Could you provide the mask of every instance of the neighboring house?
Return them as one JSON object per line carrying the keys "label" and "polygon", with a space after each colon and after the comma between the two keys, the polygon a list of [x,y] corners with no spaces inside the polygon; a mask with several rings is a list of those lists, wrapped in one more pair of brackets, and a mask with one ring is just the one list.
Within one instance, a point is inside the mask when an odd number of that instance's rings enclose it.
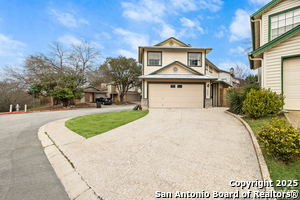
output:
{"label": "neighboring house", "polygon": [[83,97],[80,99],[76,99],[75,102],[78,103],[84,103],[82,102],[91,103],[96,102],[96,98],[104,97],[106,96],[106,92],[99,89],[95,87],[91,86],[85,86],[81,87],[83,88],[83,94],[82,92]]}
{"label": "neighboring house", "polygon": [[[133,102],[136,101],[140,101],[141,90],[136,86],[130,88],[126,94],[125,93],[124,99],[125,101],[129,101]],[[109,97],[113,100],[117,101],[121,101],[120,100],[119,92],[117,88],[114,84],[114,81],[106,84],[105,84],[107,89],[106,92],[107,97]]]}
{"label": "neighboring house", "polygon": [[253,51],[248,54],[251,69],[258,69],[258,78],[259,82],[262,87],[269,88],[279,94],[283,92],[285,97],[285,104],[283,108],[287,110],[300,110],[300,30],[300,0],[274,0],[253,14],[250,18],[251,22],[252,40]]}
{"label": "neighboring house", "polygon": [[232,68],[231,67],[230,72],[224,70],[220,70],[219,74],[219,78],[224,81],[228,83],[234,87],[239,87],[237,86],[241,83],[240,82],[239,80],[235,78],[234,73],[234,69]]}
{"label": "neighboring house", "polygon": [[214,106],[219,106],[220,98],[219,92],[220,88],[224,88],[232,86],[219,78],[219,69],[206,58],[206,54],[210,52],[212,48],[193,47],[190,45],[184,43],[173,37],[172,37],[154,46],[140,46],[138,59],[142,66],[142,74],[139,78],[142,82],[142,105],[143,109],[152,108],[204,108]]}

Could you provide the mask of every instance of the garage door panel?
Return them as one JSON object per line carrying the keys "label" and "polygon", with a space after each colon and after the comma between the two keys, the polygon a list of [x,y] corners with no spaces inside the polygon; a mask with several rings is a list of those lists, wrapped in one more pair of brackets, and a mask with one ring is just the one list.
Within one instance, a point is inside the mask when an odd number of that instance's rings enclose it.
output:
{"label": "garage door panel", "polygon": [[[180,84],[182,83],[171,84],[167,83],[169,84],[149,84],[149,107],[156,108],[160,108],[164,107],[169,108],[186,108],[199,107],[203,108],[203,85],[201,84]],[[175,84],[176,88],[171,88],[170,86]],[[177,88],[178,85],[182,85],[182,88]]]}
{"label": "garage door panel", "polygon": [[300,57],[296,57],[292,58],[284,59],[283,64],[283,89],[285,97],[285,102],[284,109],[296,110],[300,110],[300,61]]}

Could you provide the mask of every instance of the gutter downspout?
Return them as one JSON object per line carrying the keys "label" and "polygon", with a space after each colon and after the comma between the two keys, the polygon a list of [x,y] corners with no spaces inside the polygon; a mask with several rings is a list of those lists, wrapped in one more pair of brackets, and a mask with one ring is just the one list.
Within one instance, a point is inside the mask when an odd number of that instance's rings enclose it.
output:
{"label": "gutter downspout", "polygon": [[264,59],[262,58],[252,58],[252,56],[250,55],[248,56],[250,60],[260,60],[261,62],[262,74],[262,78],[261,82],[262,80],[262,85],[260,86],[264,87],[264,70],[263,66],[264,64],[263,63]]}
{"label": "gutter downspout", "polygon": [[[262,20],[261,19],[257,19],[255,20],[251,19],[251,22],[254,22],[259,21],[260,23],[260,46],[262,46]],[[255,34],[255,33],[254,32],[254,34]]]}

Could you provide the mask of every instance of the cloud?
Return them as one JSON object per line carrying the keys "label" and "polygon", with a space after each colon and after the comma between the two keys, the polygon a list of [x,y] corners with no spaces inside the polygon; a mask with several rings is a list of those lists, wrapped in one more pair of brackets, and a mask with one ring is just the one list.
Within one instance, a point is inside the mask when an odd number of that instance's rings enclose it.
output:
{"label": "cloud", "polygon": [[218,38],[220,38],[224,37],[224,30],[226,30],[225,26],[221,25],[219,29],[219,30],[221,30],[216,33],[215,34],[214,36]]}
{"label": "cloud", "polygon": [[170,25],[163,23],[160,30],[159,29],[159,34],[161,38],[168,38],[172,36],[174,36],[174,38],[176,33],[175,29],[172,28],[171,25]]}
{"label": "cloud", "polygon": [[111,37],[109,33],[103,32],[101,33],[105,38],[110,39],[111,39]]}
{"label": "cloud", "polygon": [[245,55],[245,49],[239,46],[238,47],[230,49],[229,48],[229,53],[234,56],[236,57],[237,56]]}
{"label": "cloud", "polygon": [[118,54],[124,56],[128,58],[132,58],[137,59],[137,53],[133,53],[129,51],[121,49],[119,51],[118,49]]}
{"label": "cloud", "polygon": [[142,46],[145,45],[145,46],[149,45],[149,36],[147,35],[139,34],[125,30],[121,28],[116,28],[114,31],[114,32],[122,37],[122,41],[130,45],[131,49],[138,51],[137,50],[138,46]]}
{"label": "cloud", "polygon": [[172,6],[177,9],[180,9],[186,12],[189,11],[194,11],[198,9],[198,7],[195,0],[173,0],[172,2]]}
{"label": "cloud", "polygon": [[53,16],[61,23],[65,26],[69,27],[73,27],[77,28],[84,24],[89,25],[90,25],[88,21],[85,19],[81,18],[75,19],[77,18],[73,15],[68,13],[64,13],[56,10],[55,9],[51,9],[49,12],[49,14],[51,14]]}
{"label": "cloud", "polygon": [[255,5],[264,5],[268,4],[271,0],[249,0],[249,2]]}
{"label": "cloud", "polygon": [[14,59],[14,60],[18,60],[19,63],[23,58],[24,57],[21,51],[23,50],[23,48],[27,46],[25,43],[15,40],[14,40],[10,37],[6,36],[2,34],[0,34],[0,56],[11,57],[15,58]]}
{"label": "cloud", "polygon": [[75,45],[83,44],[82,43],[83,40],[81,38],[77,38],[71,35],[67,35],[69,34],[65,35],[64,35],[58,38],[58,41],[68,45],[74,44]]}
{"label": "cloud", "polygon": [[208,9],[213,12],[215,12],[219,11],[222,7],[222,6],[224,3],[223,1],[219,0],[200,0],[199,3],[201,9]]}
{"label": "cloud", "polygon": [[247,65],[244,63],[240,61],[235,61],[227,60],[225,61],[224,61],[220,63],[219,63],[218,67],[223,70],[229,71],[231,67],[232,68],[233,68],[237,67],[235,66],[238,65],[243,68],[247,69],[249,68],[248,65]]}
{"label": "cloud", "polygon": [[230,31],[231,35],[230,38],[230,42],[235,41],[241,40],[246,38],[250,37],[251,33],[250,26],[250,22],[249,17],[250,15],[251,14],[246,11],[241,9],[238,9],[235,13],[235,18],[234,16],[233,21],[230,26]]}
{"label": "cloud", "polygon": [[179,9],[185,11],[183,12],[194,11],[201,9],[208,9],[213,12],[215,12],[219,11],[224,3],[223,1],[219,0],[172,0],[171,3],[172,1],[171,5],[175,8],[173,9]]}
{"label": "cloud", "polygon": [[195,38],[199,32],[202,34],[204,34],[205,33],[203,29],[203,28],[200,27],[200,24],[198,20],[197,19],[193,20],[187,19],[189,18],[182,17],[180,20],[182,24],[182,27],[177,37],[191,37]]}
{"label": "cloud", "polygon": [[151,0],[141,0],[140,2],[136,3],[123,2],[121,3],[123,8],[125,9],[123,13],[123,16],[131,19],[137,21],[143,21],[160,23],[163,22],[162,17],[165,16],[166,7],[165,6],[161,1]]}

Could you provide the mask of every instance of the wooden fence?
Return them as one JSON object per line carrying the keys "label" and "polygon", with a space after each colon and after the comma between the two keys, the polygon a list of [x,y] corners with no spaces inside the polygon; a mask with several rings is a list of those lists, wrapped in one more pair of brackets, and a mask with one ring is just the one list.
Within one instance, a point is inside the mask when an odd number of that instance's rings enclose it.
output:
{"label": "wooden fence", "polygon": [[228,106],[226,98],[227,91],[231,89],[235,89],[239,91],[240,91],[244,88],[242,87],[236,87],[234,88],[221,88],[220,91],[220,106],[224,107],[228,107]]}

